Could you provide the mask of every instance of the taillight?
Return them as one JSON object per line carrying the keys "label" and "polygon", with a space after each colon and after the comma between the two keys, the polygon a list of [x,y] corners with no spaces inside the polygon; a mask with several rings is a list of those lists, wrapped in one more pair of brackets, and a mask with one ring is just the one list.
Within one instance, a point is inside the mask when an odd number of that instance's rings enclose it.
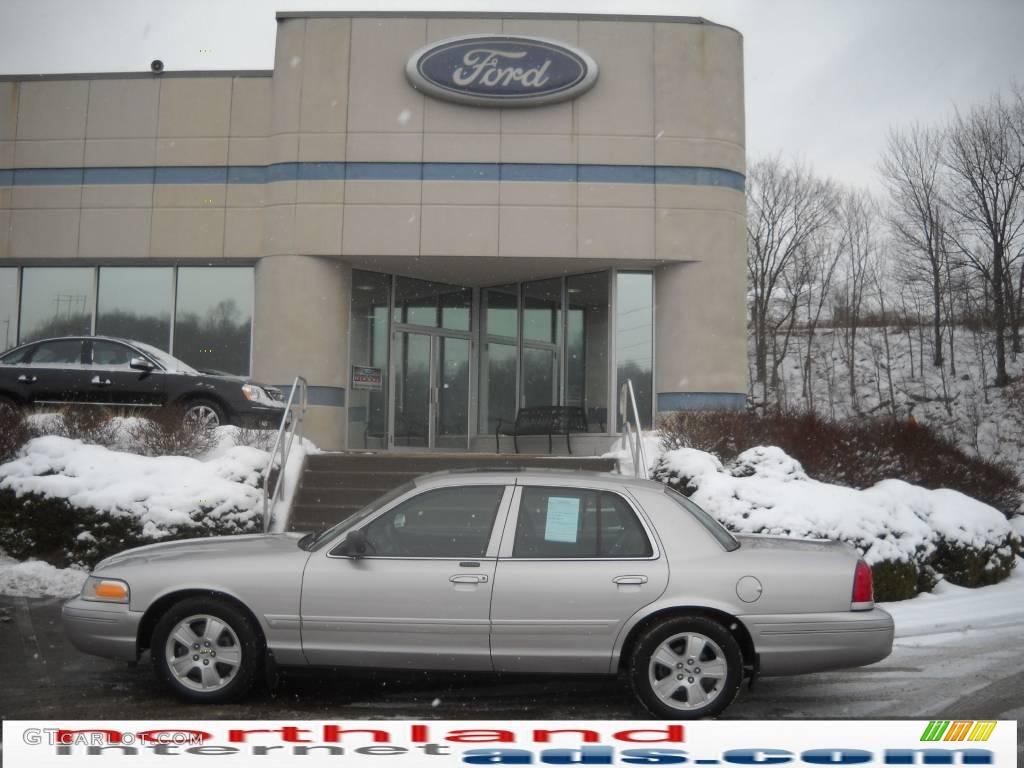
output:
{"label": "taillight", "polygon": [[863,559],[857,561],[854,577],[851,610],[868,610],[873,608],[874,603],[872,570]]}

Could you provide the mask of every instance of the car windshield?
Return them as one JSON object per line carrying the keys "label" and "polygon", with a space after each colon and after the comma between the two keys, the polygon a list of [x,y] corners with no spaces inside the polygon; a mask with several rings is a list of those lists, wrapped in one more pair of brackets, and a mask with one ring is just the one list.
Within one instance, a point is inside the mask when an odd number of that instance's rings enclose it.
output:
{"label": "car windshield", "polygon": [[199,372],[180,360],[157,348],[142,342],[132,341],[133,345],[153,358],[163,367],[168,371],[174,371],[185,373],[195,374]]}
{"label": "car windshield", "polygon": [[696,504],[686,497],[673,489],[665,487],[666,493],[672,500],[698,520],[727,551],[733,551],[740,547],[740,543],[729,531],[710,515]]}
{"label": "car windshield", "polygon": [[343,531],[353,526],[382,508],[393,500],[415,487],[415,481],[409,481],[384,494],[350,516],[333,526],[316,533],[308,535],[299,540],[299,545],[303,550],[311,551],[334,538]]}

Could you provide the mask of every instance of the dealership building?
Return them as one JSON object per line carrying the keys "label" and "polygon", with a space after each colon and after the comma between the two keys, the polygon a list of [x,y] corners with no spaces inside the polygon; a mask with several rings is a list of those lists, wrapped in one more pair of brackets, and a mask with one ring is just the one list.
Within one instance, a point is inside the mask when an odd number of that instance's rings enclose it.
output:
{"label": "dealership building", "polygon": [[121,335],[159,346],[198,368],[227,371],[285,387],[298,374],[309,381],[308,434],[324,449],[494,450],[495,426],[524,407],[558,405],[582,407],[588,433],[572,438],[577,452],[603,452],[621,428],[617,388],[630,378],[646,423],[675,410],[742,408],[747,384],[745,333],[745,155],[742,35],[699,18],[524,14],[280,13],[273,70],[230,72],[161,72],[42,76],[0,73],[0,350],[37,338],[75,333]]}

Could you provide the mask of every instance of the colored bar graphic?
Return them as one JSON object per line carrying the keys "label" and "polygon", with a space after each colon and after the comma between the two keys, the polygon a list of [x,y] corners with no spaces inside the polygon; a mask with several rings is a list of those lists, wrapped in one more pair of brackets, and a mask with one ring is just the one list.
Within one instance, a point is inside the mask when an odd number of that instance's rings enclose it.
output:
{"label": "colored bar graphic", "polygon": [[930,721],[920,739],[922,741],[987,741],[994,730],[997,721]]}

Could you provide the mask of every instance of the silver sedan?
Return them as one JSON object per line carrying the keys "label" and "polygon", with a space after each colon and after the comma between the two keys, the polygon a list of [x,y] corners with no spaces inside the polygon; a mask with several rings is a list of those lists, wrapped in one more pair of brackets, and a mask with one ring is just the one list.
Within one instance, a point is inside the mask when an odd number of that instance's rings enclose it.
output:
{"label": "silver sedan", "polygon": [[221,702],[249,690],[267,664],[399,669],[627,675],[640,702],[658,718],[692,718],[716,715],[731,703],[745,678],[806,673],[874,663],[890,654],[893,637],[892,617],[874,605],[870,570],[851,548],[835,542],[732,535],[691,501],[658,483],[612,475],[532,470],[528,471],[439,473],[399,487],[333,528],[316,534],[255,535],[179,541],[129,550],[99,563],[80,596],[63,606],[64,626],[73,643],[84,652],[133,662],[148,649],[159,677],[177,694],[194,701]]}

